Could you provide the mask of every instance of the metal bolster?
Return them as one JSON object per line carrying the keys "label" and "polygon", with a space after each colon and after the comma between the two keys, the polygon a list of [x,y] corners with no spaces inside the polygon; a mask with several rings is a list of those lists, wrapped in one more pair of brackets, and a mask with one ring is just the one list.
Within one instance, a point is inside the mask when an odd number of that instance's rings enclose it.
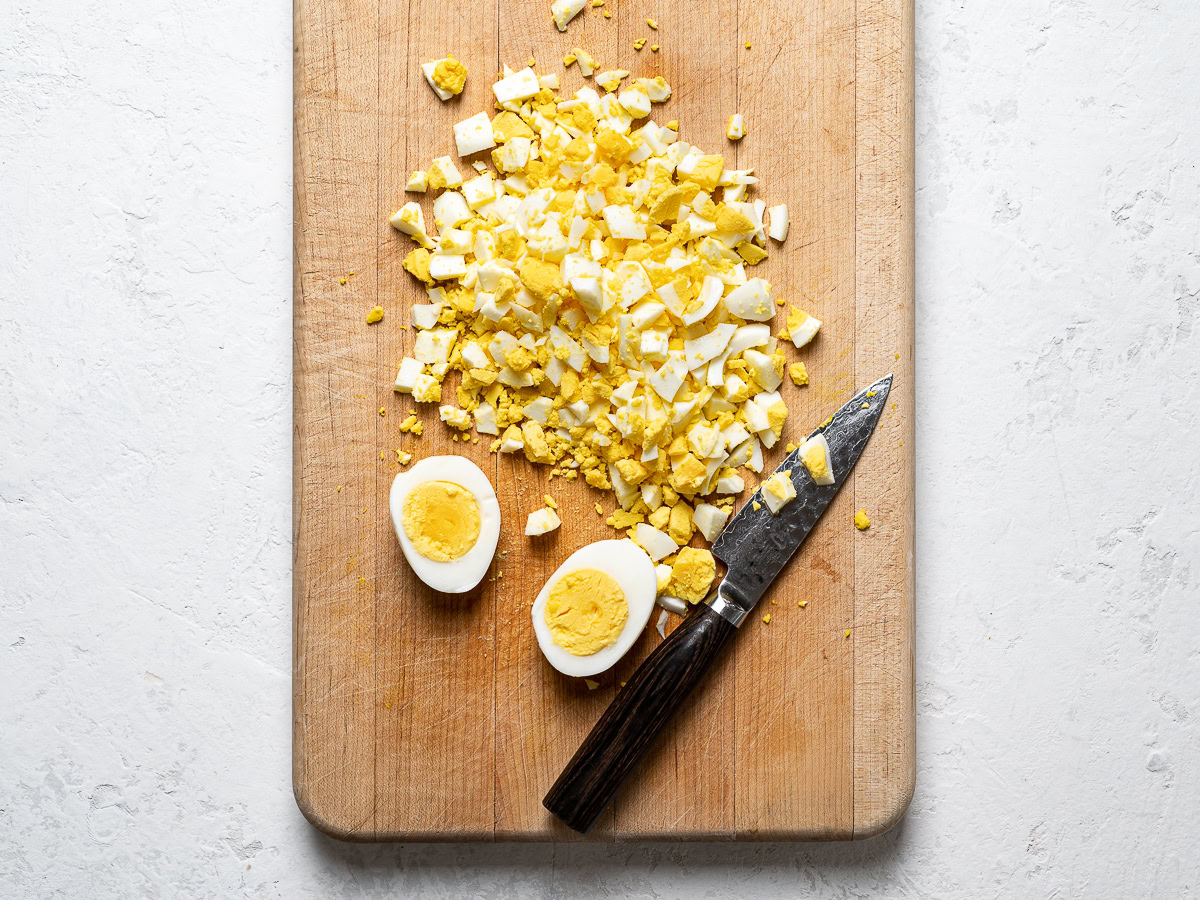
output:
{"label": "metal bolster", "polygon": [[739,627],[750,612],[735,600],[736,592],[726,580],[722,580],[715,590],[706,598],[705,603],[715,612],[735,627]]}

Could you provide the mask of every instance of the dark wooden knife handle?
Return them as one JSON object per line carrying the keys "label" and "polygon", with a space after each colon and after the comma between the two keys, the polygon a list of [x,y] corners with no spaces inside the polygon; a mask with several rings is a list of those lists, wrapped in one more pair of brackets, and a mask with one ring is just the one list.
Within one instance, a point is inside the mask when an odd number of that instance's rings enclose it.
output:
{"label": "dark wooden knife handle", "polygon": [[641,665],[605,711],[542,801],[545,808],[573,829],[583,834],[589,829],[674,714],[680,708],[737,628],[705,603],[695,605],[681,625],[670,634]]}

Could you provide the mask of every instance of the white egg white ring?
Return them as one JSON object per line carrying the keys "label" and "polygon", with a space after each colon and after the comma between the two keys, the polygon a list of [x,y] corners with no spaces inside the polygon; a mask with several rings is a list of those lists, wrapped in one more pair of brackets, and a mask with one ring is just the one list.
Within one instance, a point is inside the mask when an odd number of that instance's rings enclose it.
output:
{"label": "white egg white ring", "polygon": [[[563,674],[575,677],[590,676],[607,670],[625,655],[645,628],[654,607],[657,584],[655,569],[648,555],[629,539],[598,541],[580,548],[570,555],[549,578],[535,599],[532,610],[532,620],[539,647],[549,663]],[[589,656],[575,656],[554,642],[549,626],[545,623],[545,607],[553,584],[569,572],[586,568],[597,569],[611,576],[621,588],[628,604],[628,615],[621,633],[613,643]]]}
{"label": "white egg white ring", "polygon": [[[408,563],[420,580],[435,590],[447,593],[464,593],[478,585],[486,573],[496,550],[500,528],[500,514],[498,501],[490,480],[472,461],[460,456],[436,456],[426,458],[396,475],[390,491],[389,506],[394,529]],[[459,485],[474,494],[480,515],[480,531],[477,541],[465,555],[449,562],[438,562],[421,555],[413,545],[404,528],[403,519],[404,505],[408,495],[416,486],[429,481],[445,481]]]}

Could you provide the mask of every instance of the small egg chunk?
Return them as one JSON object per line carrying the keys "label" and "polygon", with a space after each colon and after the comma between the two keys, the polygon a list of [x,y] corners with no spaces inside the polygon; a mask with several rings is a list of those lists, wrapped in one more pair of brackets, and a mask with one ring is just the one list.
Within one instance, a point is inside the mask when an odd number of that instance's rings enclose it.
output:
{"label": "small egg chunk", "polygon": [[786,239],[790,223],[787,206],[783,204],[770,207],[767,211],[770,223],[767,229],[768,236],[772,239],[781,242]]}
{"label": "small egg chunk", "polygon": [[553,508],[542,508],[529,514],[525,530],[525,536],[537,536],[545,534],[558,528],[561,524],[561,520]]}
{"label": "small egg chunk", "polygon": [[784,470],[773,473],[763,484],[761,490],[763,499],[772,515],[777,515],[782,508],[798,496],[791,478],[791,470]]}
{"label": "small egg chunk", "polygon": [[729,513],[711,504],[705,503],[697,504],[693,513],[693,521],[696,527],[703,535],[705,539],[711,542],[716,540],[729,518]]}
{"label": "small egg chunk", "polygon": [[566,32],[568,23],[582,10],[586,0],[553,0],[551,7],[552,18],[559,32]]}
{"label": "small egg chunk", "polygon": [[831,485],[835,483],[835,474],[833,470],[829,446],[824,434],[817,434],[801,444],[797,451],[801,460],[816,484],[821,485]]}
{"label": "small egg chunk", "polygon": [[865,530],[869,528],[871,524],[870,519],[864,507],[858,511],[854,517],[854,524],[857,530]]}
{"label": "small egg chunk", "polygon": [[820,320],[793,306],[787,320],[788,337],[797,349],[802,347],[811,342],[818,332],[822,324]]}
{"label": "small egg chunk", "polygon": [[467,75],[467,68],[461,62],[452,56],[420,64],[422,72],[430,86],[441,100],[445,101],[462,92],[464,88]]}
{"label": "small egg chunk", "polygon": [[382,320],[384,316],[384,311],[382,306],[377,305],[371,308],[366,315],[366,324],[375,324]]}
{"label": "small egg chunk", "polygon": [[745,136],[746,132],[743,115],[739,113],[730,115],[727,125],[726,133],[729,140],[739,140]]}
{"label": "small egg chunk", "polygon": [[403,526],[416,551],[426,558],[439,562],[449,562],[465,555],[478,539],[480,531],[480,519],[478,503],[471,492],[459,485],[444,481],[429,481],[416,486],[406,497],[403,514]]}
{"label": "small egg chunk", "polygon": [[480,112],[468,118],[455,124],[453,129],[458,155],[463,157],[492,148],[496,146],[492,130],[491,120],[486,112]]}
{"label": "small egg chunk", "polygon": [[706,549],[685,547],[679,553],[673,565],[668,590],[673,595],[692,604],[700,602],[706,597],[716,575],[715,560],[710,551]]}

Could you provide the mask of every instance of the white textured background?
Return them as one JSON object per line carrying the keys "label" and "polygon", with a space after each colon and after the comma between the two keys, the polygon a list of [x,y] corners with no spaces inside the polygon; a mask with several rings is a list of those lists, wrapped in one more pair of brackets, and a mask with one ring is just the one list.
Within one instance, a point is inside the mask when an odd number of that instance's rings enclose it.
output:
{"label": "white textured background", "polygon": [[7,898],[399,897],[717,896],[1178,898],[1200,895],[1200,612],[1200,257],[1198,251],[1200,124],[1200,7],[1188,0],[1038,0],[974,3],[927,0],[918,9],[918,788],[908,819],[890,834],[859,846],[341,846],[314,833],[293,805],[289,777],[290,381],[290,8],[289,3],[9,0],[0,13],[0,895]]}

